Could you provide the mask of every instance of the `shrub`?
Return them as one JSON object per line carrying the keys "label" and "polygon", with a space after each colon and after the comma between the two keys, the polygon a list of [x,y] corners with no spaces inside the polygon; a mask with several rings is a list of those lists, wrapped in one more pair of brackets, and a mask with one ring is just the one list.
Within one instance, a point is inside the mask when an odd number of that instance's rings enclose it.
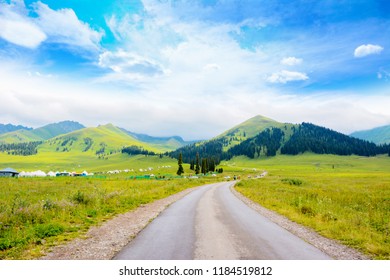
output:
{"label": "shrub", "polygon": [[60,225],[56,224],[40,224],[35,227],[35,234],[37,237],[42,239],[42,238],[59,235],[60,234],[64,232],[64,227]]}

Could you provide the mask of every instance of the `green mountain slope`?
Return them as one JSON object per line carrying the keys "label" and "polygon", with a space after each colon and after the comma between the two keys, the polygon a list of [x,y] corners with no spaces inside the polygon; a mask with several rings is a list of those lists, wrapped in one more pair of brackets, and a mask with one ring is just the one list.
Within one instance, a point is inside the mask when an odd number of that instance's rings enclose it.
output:
{"label": "green mountain slope", "polygon": [[375,128],[368,130],[358,131],[351,134],[350,135],[350,136],[369,141],[373,142],[377,144],[389,144],[390,142],[390,125],[386,125],[388,126],[384,126]]}
{"label": "green mountain slope", "polygon": [[33,130],[26,130],[22,129],[16,131],[5,133],[1,135],[0,136],[0,143],[7,143],[5,144],[14,143],[20,143],[37,141],[41,141],[42,139],[41,137],[35,134],[34,134]]}
{"label": "green mountain slope", "polygon": [[223,146],[223,150],[226,151],[231,148],[240,143],[255,136],[261,132],[268,128],[279,128],[283,130],[287,139],[292,133],[292,128],[296,125],[285,123],[281,123],[266,117],[258,115],[232,128],[212,139],[214,141],[221,142]]}
{"label": "green mountain slope", "polygon": [[6,162],[14,168],[18,169],[35,170],[39,169],[47,171],[52,170],[65,170],[82,171],[86,169],[95,171],[99,170],[106,171],[121,168],[126,169],[137,168],[138,164],[142,166],[154,161],[163,163],[167,162],[172,163],[172,159],[166,157],[138,155],[132,156],[122,152],[123,147],[136,146],[141,149],[156,153],[161,153],[166,151],[156,146],[142,142],[130,136],[117,127],[111,124],[95,127],[85,128],[65,134],[60,135],[45,141],[37,147],[37,154],[25,156],[0,152],[0,162]]}
{"label": "green mountain slope", "polygon": [[[280,139],[281,143],[287,142],[294,132],[297,125],[285,123],[281,123],[263,116],[259,115],[244,122],[209,140],[200,142],[185,146],[169,153],[171,157],[177,158],[180,152],[181,154],[182,152],[183,160],[188,163],[195,159],[196,153],[205,158],[213,158],[216,163],[223,159],[230,154],[228,151],[241,144],[249,141],[261,133],[272,134],[272,132],[265,132],[274,129],[279,129],[284,136]],[[251,151],[249,152],[245,152],[244,154],[252,153]],[[264,153],[263,149],[262,151],[258,153]]]}
{"label": "green mountain slope", "polygon": [[83,154],[84,153],[92,153],[98,156],[106,156],[115,153],[121,152],[122,148],[128,146],[138,146],[150,151],[159,152],[161,150],[154,146],[142,142],[132,137],[117,127],[111,124],[101,125],[97,127],[84,128],[70,133],[64,134],[49,140],[39,147],[38,152],[67,152]]}
{"label": "green mountain slope", "polygon": [[205,158],[212,162],[218,163],[222,160],[229,160],[234,157],[246,155],[249,158],[269,157],[281,154],[297,155],[307,152],[322,154],[348,155],[373,156],[380,154],[390,153],[390,145],[382,146],[378,146],[373,143],[348,136],[326,128],[307,123],[296,125],[284,123],[279,123],[263,117],[257,116],[233,128],[211,140],[189,145],[170,153],[171,157],[178,158],[179,154],[182,153],[183,161],[189,163],[193,162],[198,154],[200,158]]}
{"label": "green mountain slope", "polygon": [[281,123],[266,117],[259,115],[251,118],[243,122],[219,135],[215,137],[216,139],[226,137],[241,137],[250,138],[254,136],[264,129],[271,127],[281,127],[285,125],[284,123]]}

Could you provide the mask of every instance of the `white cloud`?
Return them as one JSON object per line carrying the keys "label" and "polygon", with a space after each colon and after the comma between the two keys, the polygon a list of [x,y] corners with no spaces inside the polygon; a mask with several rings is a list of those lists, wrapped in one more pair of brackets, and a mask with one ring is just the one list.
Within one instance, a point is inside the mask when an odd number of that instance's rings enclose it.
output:
{"label": "white cloud", "polygon": [[79,20],[73,9],[61,9],[57,11],[50,9],[47,5],[40,2],[33,3],[32,6],[38,17],[34,18],[28,16],[28,11],[22,0],[17,2],[11,1],[11,4],[0,4],[0,37],[14,44],[33,49],[38,47],[45,41],[50,42],[66,44],[70,46],[75,46],[90,50],[96,50],[100,49],[100,41],[105,32],[97,31],[93,29],[87,24]]}
{"label": "white cloud", "polygon": [[14,5],[0,4],[0,37],[7,41],[20,46],[33,49],[39,46],[47,37],[45,33],[40,29],[38,25],[28,18],[16,12],[17,8],[13,12]]}
{"label": "white cloud", "polygon": [[384,48],[382,46],[378,45],[366,44],[368,45],[362,45],[356,48],[354,52],[354,56],[358,58],[368,56],[368,55],[379,54],[382,52]]}
{"label": "white cloud", "polygon": [[285,57],[287,58],[283,58],[280,63],[284,65],[291,66],[293,66],[301,64],[303,61],[302,59],[294,57]]}
{"label": "white cloud", "polygon": [[75,13],[72,9],[61,9],[56,11],[51,9],[47,5],[37,1],[33,6],[36,12],[39,16],[37,20],[36,20],[40,27],[48,36],[48,40],[52,42],[59,43],[81,47],[87,49],[96,50],[100,48],[99,45],[101,39],[104,34],[102,30],[98,31],[94,30],[86,23],[80,21]]}
{"label": "white cloud", "polygon": [[272,83],[280,83],[284,84],[288,82],[295,81],[304,81],[309,79],[309,78],[306,73],[296,72],[292,71],[282,70],[282,71],[275,73],[268,77],[267,80]]}
{"label": "white cloud", "polygon": [[136,73],[141,75],[150,76],[158,75],[164,73],[162,66],[152,60],[146,58],[136,54],[122,50],[115,52],[107,51],[103,52],[99,57],[99,66],[105,68],[109,68],[114,72],[123,74],[128,73]]}

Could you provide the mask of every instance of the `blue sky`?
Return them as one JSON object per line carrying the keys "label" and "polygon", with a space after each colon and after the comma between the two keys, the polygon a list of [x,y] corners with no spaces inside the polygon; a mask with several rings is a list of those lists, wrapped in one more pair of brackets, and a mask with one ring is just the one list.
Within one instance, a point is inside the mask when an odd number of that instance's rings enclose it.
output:
{"label": "blue sky", "polygon": [[390,124],[390,6],[387,0],[323,0],[274,1],[264,0],[179,0],[175,1],[157,0],[70,0],[64,1],[0,0],[0,93],[4,101],[0,106],[0,123],[24,124],[34,127],[71,118],[90,127],[110,122],[133,131],[155,135],[180,135],[187,139],[210,138],[255,115],[259,114],[284,122],[313,122],[345,133]]}

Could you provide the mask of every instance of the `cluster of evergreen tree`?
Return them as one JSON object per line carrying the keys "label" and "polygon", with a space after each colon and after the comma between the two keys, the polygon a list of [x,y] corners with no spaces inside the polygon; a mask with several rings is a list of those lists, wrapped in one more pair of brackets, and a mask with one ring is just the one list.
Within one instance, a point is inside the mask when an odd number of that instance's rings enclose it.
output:
{"label": "cluster of evergreen tree", "polygon": [[235,156],[244,155],[250,158],[254,158],[262,156],[270,157],[268,156],[275,156],[277,152],[280,148],[282,144],[282,140],[284,139],[284,133],[281,129],[277,128],[268,128],[252,138],[250,138],[231,148],[227,152],[222,155],[222,158],[228,160]]}
{"label": "cluster of evergreen tree", "polygon": [[216,165],[220,164],[223,149],[223,145],[221,140],[217,139],[213,140],[200,144],[191,144],[180,148],[174,151],[167,153],[167,155],[173,158],[178,158],[181,152],[184,163],[190,163],[195,160],[198,153],[201,157],[201,158],[205,158],[210,159],[210,161],[212,157],[215,164]]}
{"label": "cluster of evergreen tree", "polygon": [[137,155],[141,154],[144,155],[156,155],[155,152],[146,150],[141,147],[137,147],[139,146],[131,145],[133,146],[126,147],[121,150],[122,153],[126,153],[130,155]]}
{"label": "cluster of evergreen tree", "polygon": [[371,142],[347,136],[329,129],[308,123],[302,123],[291,137],[281,149],[281,153],[284,154],[296,155],[300,153],[311,152],[318,154],[352,155],[353,154],[363,156],[374,156],[381,153],[384,153],[386,148],[382,146],[378,146]]}
{"label": "cluster of evergreen tree", "polygon": [[195,171],[195,175],[196,174],[202,173],[205,174],[209,172],[215,172],[216,170],[216,162],[214,158],[215,157],[205,158],[200,158],[199,153],[197,153],[194,159],[190,161],[190,170],[191,170]]}
{"label": "cluster of evergreen tree", "polygon": [[10,155],[20,155],[25,156],[34,155],[38,153],[37,147],[44,142],[40,141],[35,141],[33,142],[18,143],[4,144],[0,144],[0,152],[5,152],[9,154]]}

